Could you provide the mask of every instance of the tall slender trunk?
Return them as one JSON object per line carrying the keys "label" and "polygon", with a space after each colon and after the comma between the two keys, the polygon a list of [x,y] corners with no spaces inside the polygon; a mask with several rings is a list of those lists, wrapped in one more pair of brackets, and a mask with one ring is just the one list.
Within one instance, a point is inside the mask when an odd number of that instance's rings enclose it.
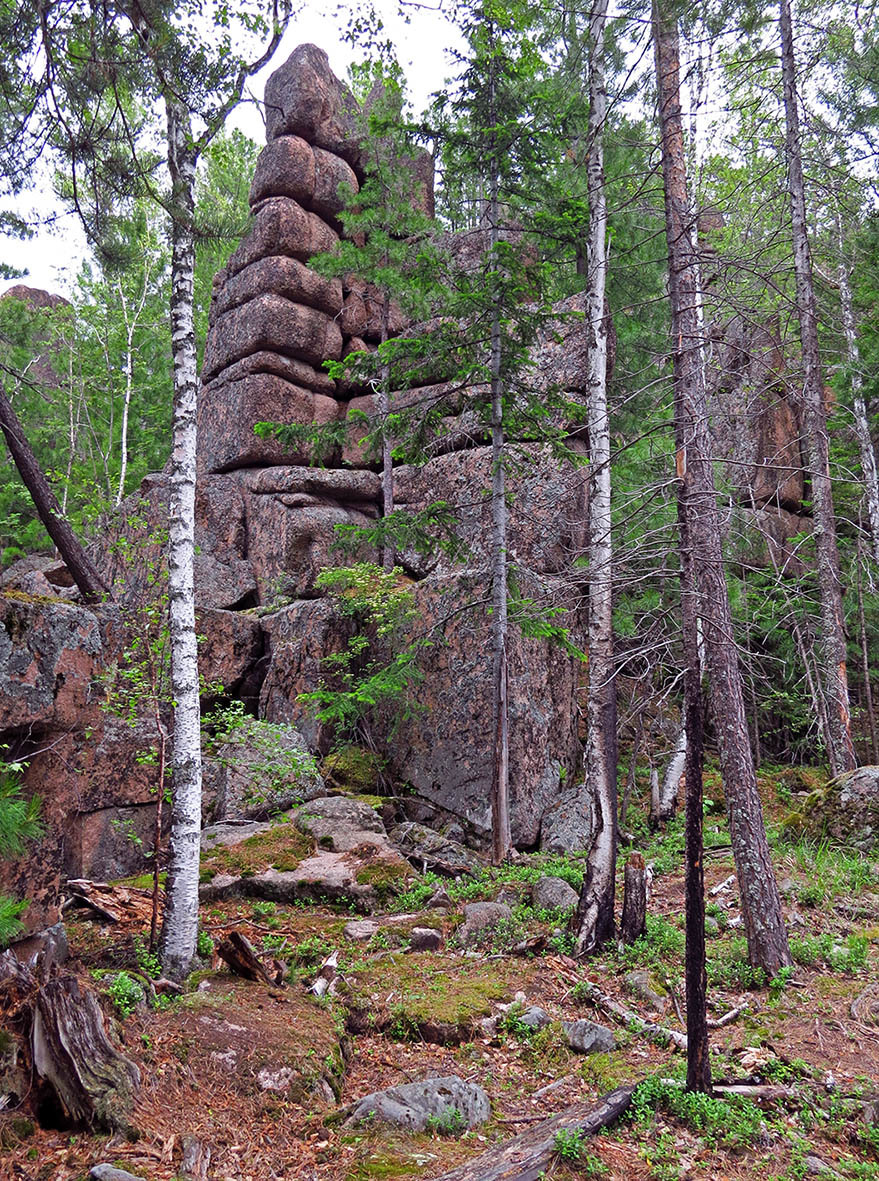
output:
{"label": "tall slender trunk", "polygon": [[863,393],[863,382],[850,279],[843,252],[844,244],[841,223],[837,222],[840,255],[838,277],[843,328],[846,341],[847,358],[850,371],[855,429],[859,447],[864,487],[864,494],[870,526],[873,559],[879,566],[879,477],[876,460]]}
{"label": "tall slender trunk", "polygon": [[591,11],[589,31],[589,109],[587,175],[589,206],[586,290],[588,345],[587,408],[590,464],[589,469],[588,535],[589,581],[587,644],[589,656],[589,677],[587,703],[586,780],[597,816],[575,920],[577,952],[582,955],[598,950],[613,938],[617,841],[617,780],[615,714],[615,676],[613,651],[610,428],[607,398],[607,322],[605,314],[607,209],[604,176],[603,137],[607,106],[604,47],[607,0],[597,0]]}
{"label": "tall slender trunk", "polygon": [[[381,365],[380,388],[377,398],[377,409],[382,428],[382,509],[384,518],[389,517],[394,510],[392,444],[388,426],[388,419],[390,411],[390,364],[384,358]],[[385,292],[382,305],[381,328],[381,346],[386,345],[389,334],[390,294]],[[382,553],[382,563],[384,571],[391,571],[394,565],[395,555],[393,543],[386,537]]]}
{"label": "tall slender trunk", "polygon": [[194,598],[194,519],[195,511],[197,364],[193,316],[195,155],[189,111],[176,97],[166,93],[168,156],[172,185],[172,265],[170,309],[174,379],[174,415],[168,551],[171,672],[174,712],[171,842],[160,953],[164,969],[170,978],[182,978],[188,971],[196,950],[198,915],[198,885],[201,820],[201,749],[199,688]]}
{"label": "tall slender trunk", "polygon": [[846,662],[846,643],[842,607],[840,568],[829,461],[829,443],[819,349],[817,317],[807,225],[800,143],[798,100],[790,0],[780,0],[781,63],[786,121],[785,145],[788,174],[797,304],[803,364],[802,423],[808,457],[813,509],[815,549],[820,603],[822,676],[828,716],[829,760],[834,774],[856,767],[857,761],[852,740]]}
{"label": "tall slender trunk", "polygon": [[54,493],[28,442],[21,424],[4,390],[0,389],[0,427],[19,474],[31,497],[39,517],[59,552],[86,603],[96,603],[112,596],[110,590],[87,555],[60,508]]}
{"label": "tall slender trunk", "polygon": [[490,341],[490,374],[492,465],[491,510],[493,725],[493,745],[491,806],[492,810],[492,860],[499,865],[509,856],[512,846],[509,789],[509,773],[507,620],[507,510],[505,494],[505,468],[504,393],[501,373],[502,351],[499,279],[499,188],[500,166],[497,141],[497,64],[494,49],[494,27],[490,27],[489,123],[491,128],[488,166],[489,172],[490,267],[493,296]]}
{"label": "tall slender trunk", "polygon": [[685,553],[691,553],[697,610],[686,609],[688,676],[695,676],[692,653],[698,666],[697,618],[702,618],[711,710],[718,748],[750,962],[772,975],[792,962],[766,836],[749,738],[723,562],[700,348],[696,270],[694,263],[681,118],[677,17],[658,0],[653,0],[653,25],[661,134],[674,361],[674,387],[677,476],[679,480],[679,518],[685,525],[681,538]]}
{"label": "tall slender trunk", "polygon": [[859,537],[857,559],[857,583],[858,611],[862,666],[862,673],[867,714],[870,732],[872,754],[874,765],[879,763],[879,740],[877,740],[877,731],[870,676],[870,666],[863,598],[862,573],[862,565],[863,553]]}

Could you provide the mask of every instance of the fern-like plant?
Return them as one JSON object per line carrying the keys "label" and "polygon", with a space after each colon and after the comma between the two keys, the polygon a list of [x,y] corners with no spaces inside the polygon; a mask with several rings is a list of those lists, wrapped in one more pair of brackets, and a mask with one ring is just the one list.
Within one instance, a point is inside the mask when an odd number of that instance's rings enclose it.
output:
{"label": "fern-like plant", "polygon": [[[23,796],[20,778],[21,764],[0,760],[0,857],[9,858],[17,856],[24,852],[27,842],[39,838],[43,832],[43,826],[39,818],[40,804],[39,797],[35,796],[29,799]],[[0,893],[0,947],[4,947],[21,932],[23,926],[19,917],[28,903]]]}

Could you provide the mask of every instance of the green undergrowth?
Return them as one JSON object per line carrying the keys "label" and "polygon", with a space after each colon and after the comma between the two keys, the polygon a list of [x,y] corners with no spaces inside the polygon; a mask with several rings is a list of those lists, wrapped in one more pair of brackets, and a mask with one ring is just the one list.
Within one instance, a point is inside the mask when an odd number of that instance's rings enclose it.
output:
{"label": "green undergrowth", "polygon": [[442,885],[453,904],[494,898],[500,886],[520,883],[525,886],[534,885],[541,877],[552,876],[561,878],[578,891],[582,884],[585,862],[585,856],[534,855],[517,862],[495,867],[486,866],[474,872],[453,880],[429,871],[422,875],[416,885],[399,896],[392,906],[398,912],[415,911],[425,906],[437,888]]}

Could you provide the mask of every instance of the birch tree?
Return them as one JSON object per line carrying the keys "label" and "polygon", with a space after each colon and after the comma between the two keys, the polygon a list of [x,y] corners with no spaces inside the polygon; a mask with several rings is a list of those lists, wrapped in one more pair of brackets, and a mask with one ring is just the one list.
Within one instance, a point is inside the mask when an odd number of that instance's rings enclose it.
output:
{"label": "birch tree", "polygon": [[589,208],[589,224],[586,251],[586,330],[588,334],[587,416],[590,466],[589,470],[588,535],[589,577],[587,644],[589,656],[589,678],[587,702],[586,781],[594,802],[596,821],[575,920],[577,950],[580,955],[599,949],[613,937],[617,832],[616,722],[613,641],[610,425],[607,392],[607,318],[605,313],[607,210],[604,174],[603,139],[607,113],[607,94],[604,53],[607,0],[597,0],[590,13],[588,35],[589,115],[586,167]]}

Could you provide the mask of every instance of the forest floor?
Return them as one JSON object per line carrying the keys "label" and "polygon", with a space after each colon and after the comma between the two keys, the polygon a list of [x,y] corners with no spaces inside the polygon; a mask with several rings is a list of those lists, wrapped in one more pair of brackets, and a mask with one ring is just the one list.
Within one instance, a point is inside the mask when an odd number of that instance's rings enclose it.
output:
{"label": "forest floor", "polygon": [[[712,1033],[714,1079],[764,1087],[763,1095],[690,1100],[678,1086],[686,1065],[681,1051],[652,1042],[632,1023],[622,1027],[592,1003],[579,983],[586,980],[646,1019],[680,1031],[684,968],[682,825],[677,819],[663,835],[649,835],[635,800],[629,809],[638,847],[656,868],[646,936],[633,945],[575,964],[561,916],[531,907],[529,884],[546,871],[576,882],[582,863],[532,855],[496,871],[444,882],[453,904],[448,910],[422,909],[435,884],[421,881],[408,894],[391,898],[370,941],[353,943],[341,933],[352,915],[340,909],[234,900],[202,907],[202,929],[217,941],[232,926],[285,966],[287,984],[276,988],[235,978],[217,959],[192,977],[185,995],[157,1011],[140,1004],[122,1017],[117,970],[152,967],[142,945],[143,919],[103,925],[82,917],[67,921],[71,947],[81,969],[104,994],[106,1010],[122,1048],[140,1067],[144,1085],[132,1120],[140,1136],[134,1141],[45,1128],[0,1115],[0,1177],[28,1181],[75,1181],[99,1161],[109,1161],[143,1178],[167,1181],[178,1176],[184,1139],[190,1135],[212,1151],[206,1177],[232,1181],[370,1181],[374,1179],[435,1178],[572,1105],[646,1079],[628,1116],[582,1145],[568,1141],[546,1164],[545,1178],[673,1179],[686,1178],[879,1178],[879,869],[877,859],[785,836],[780,821],[792,801],[788,775],[768,771],[760,782],[796,968],[769,985],[748,966],[726,826],[716,798],[706,814],[709,994],[712,1017],[746,1005],[739,1018]],[[405,1082],[453,1074],[486,1088],[492,1103],[491,1121],[462,1135],[447,1126],[411,1136],[378,1124],[347,1126],[338,1109],[371,1092]],[[498,896],[514,901],[512,921],[475,953],[454,948],[464,902]],[[618,1047],[610,1053],[579,1055],[568,1049],[559,1022],[582,1016],[613,1027]],[[547,1011],[553,1022],[536,1034],[521,1026],[515,1008],[502,1014],[496,1033],[479,1024],[518,994]],[[324,957],[339,950],[338,995],[321,1001],[306,991]],[[441,951],[407,951],[412,926],[442,928],[446,943]],[[645,970],[656,1001],[648,1003],[626,976]],[[538,954],[515,955],[510,948],[538,935],[546,945]],[[719,795],[709,775],[706,795]]]}

